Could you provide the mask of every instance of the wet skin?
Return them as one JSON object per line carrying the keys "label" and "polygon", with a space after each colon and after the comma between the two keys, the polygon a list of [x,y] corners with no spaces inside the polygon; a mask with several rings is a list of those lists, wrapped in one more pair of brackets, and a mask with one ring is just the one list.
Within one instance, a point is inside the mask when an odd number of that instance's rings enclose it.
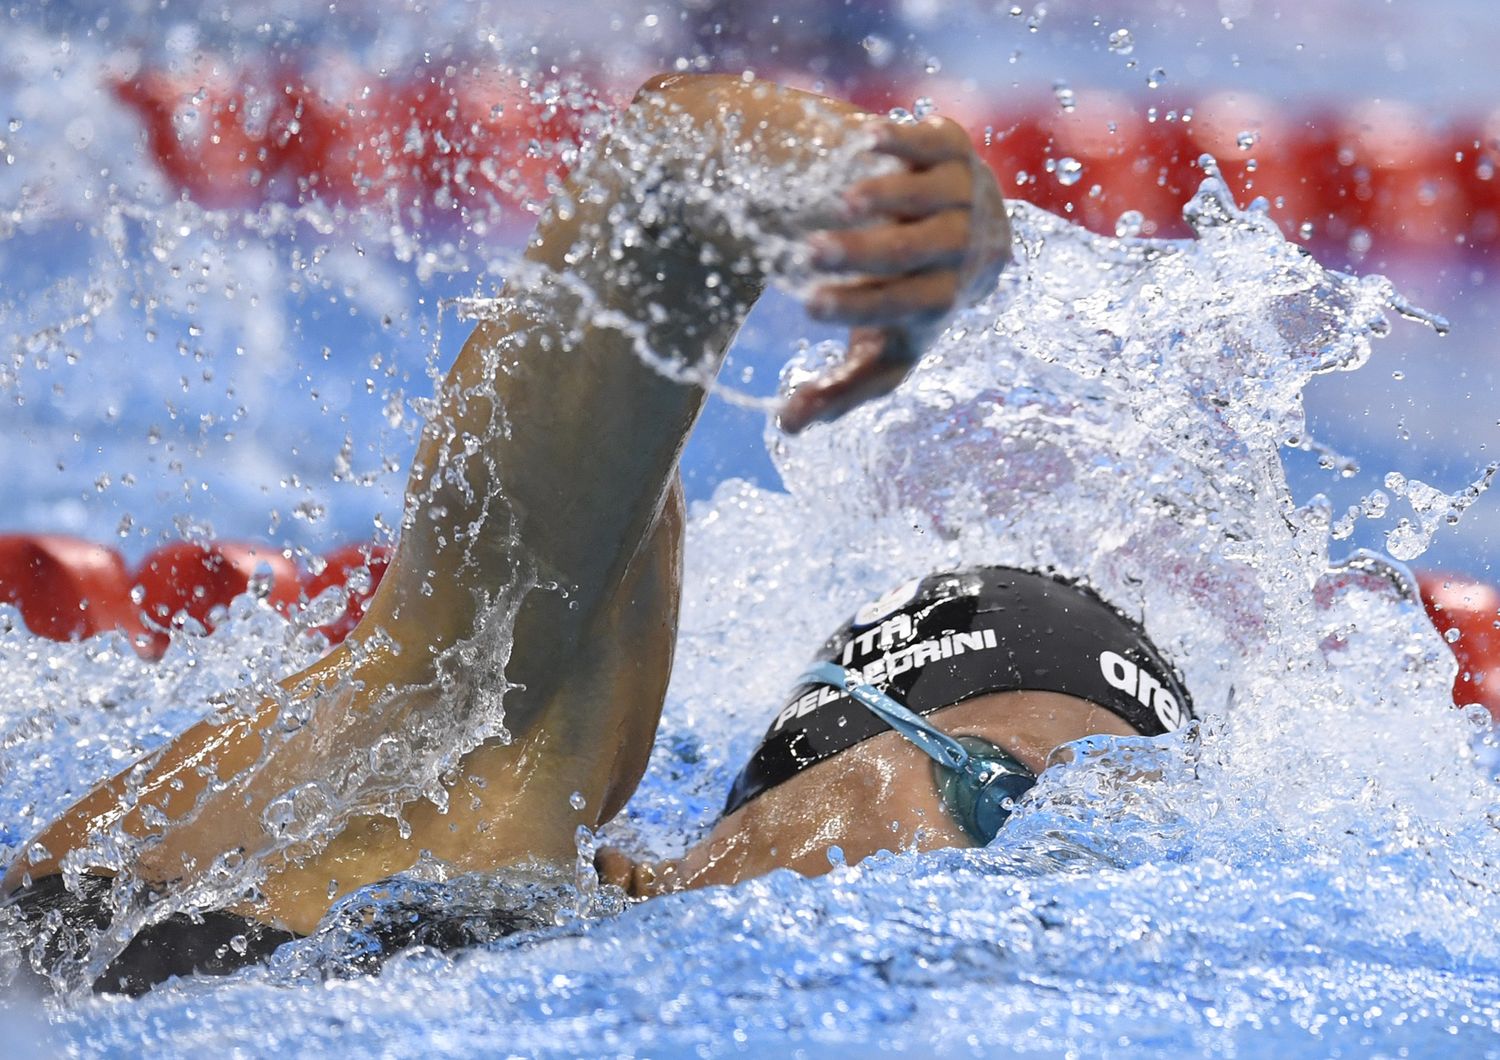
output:
{"label": "wet skin", "polygon": [[[396,555],[359,628],[324,660],[280,683],[282,692],[251,710],[214,715],[90,792],[35,838],[47,854],[9,867],[4,893],[50,873],[74,850],[74,866],[111,874],[115,865],[87,853],[90,837],[114,830],[147,841],[130,853],[131,869],[148,880],[184,885],[200,879],[220,855],[261,858],[267,872],[256,896],[235,909],[297,932],[310,932],[335,897],[413,866],[425,850],[461,871],[491,869],[529,859],[571,865],[577,825],[599,826],[624,806],[646,766],[670,672],[676,631],[682,527],[677,460],[721,359],[768,279],[751,249],[712,225],[611,252],[611,234],[633,224],[641,193],[607,137],[542,217],[524,256],[542,272],[506,288],[533,298],[476,327],[440,390],[441,408],[420,439]],[[816,234],[809,243],[816,265],[863,278],[824,283],[808,301],[813,316],[850,325],[850,354],[842,365],[797,390],[781,413],[782,427],[794,431],[890,390],[941,330],[949,314],[990,289],[1009,255],[1009,232],[993,174],[975,157],[964,130],[942,119],[900,126],[838,102],[738,78],[667,76],[646,83],[626,119],[677,138],[699,136],[701,151],[750,151],[793,168],[852,136],[872,137],[877,151],[900,161],[900,171],[845,188],[845,226]],[[509,741],[491,739],[468,753],[446,779],[447,809],[408,794],[400,816],[358,812],[325,834],[278,845],[262,818],[277,796],[301,784],[337,780],[351,749],[369,748],[404,720],[466,712],[495,675],[455,665],[456,650],[494,629],[519,568],[567,587],[567,593],[533,591],[518,608],[506,679],[519,685],[504,698]],[[768,795],[737,849],[763,843],[763,854],[741,854],[739,876],[783,864],[818,869],[803,823],[779,840]],[[872,741],[858,750],[898,802],[907,788],[920,812],[895,816],[936,837],[929,773],[898,784],[908,750]],[[693,376],[669,378],[638,359],[635,338]],[[696,883],[740,878],[719,858],[709,870],[677,874]],[[902,846],[916,838],[886,824],[882,846]],[[612,316],[579,315],[579,290]],[[863,785],[847,763],[820,765]],[[848,834],[845,851],[874,849]]]}
{"label": "wet skin", "polygon": [[[972,842],[942,805],[929,758],[902,735],[887,731],[792,776],[720,820],[705,838],[680,859],[637,864],[620,851],[604,850],[596,861],[603,877],[642,898],[693,887],[736,882],[785,867],[812,877],[828,871],[833,846],[850,865],[882,850],[931,849],[972,846]],[[1074,697],[1052,692],[1010,692],[978,696],[928,714],[928,720],[952,736],[979,736],[1006,749],[1039,775],[1062,744],[1093,734],[1135,735],[1134,731],[1114,713]]]}

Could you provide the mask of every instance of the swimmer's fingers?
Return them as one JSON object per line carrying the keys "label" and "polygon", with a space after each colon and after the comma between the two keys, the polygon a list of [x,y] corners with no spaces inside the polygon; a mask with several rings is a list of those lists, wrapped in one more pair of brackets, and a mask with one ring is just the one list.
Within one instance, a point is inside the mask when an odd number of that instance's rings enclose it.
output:
{"label": "swimmer's fingers", "polygon": [[812,263],[817,269],[876,276],[901,275],[939,268],[956,269],[966,261],[970,244],[969,215],[966,210],[952,210],[918,221],[850,230],[818,232],[809,241]]}
{"label": "swimmer's fingers", "polygon": [[973,203],[976,183],[974,166],[966,160],[949,160],[930,169],[919,171],[907,170],[861,181],[850,186],[844,194],[850,220],[859,220],[878,214],[903,220],[914,220],[949,210],[969,208]]}
{"label": "swimmer's fingers", "polygon": [[885,325],[930,325],[952,311],[960,293],[960,277],[954,269],[939,269],[885,279],[863,280],[842,284],[825,284],[816,290],[808,302],[809,315],[820,320],[858,326]]}
{"label": "swimmer's fingers", "polygon": [[901,159],[914,168],[929,168],[948,161],[968,159],[973,150],[969,135],[959,124],[948,118],[933,116],[914,123],[900,123],[884,120],[875,123],[872,131],[875,138],[874,151]]}
{"label": "swimmer's fingers", "polygon": [[851,332],[848,355],[842,363],[824,375],[803,383],[789,397],[779,413],[779,426],[788,433],[796,434],[814,422],[836,419],[860,404],[888,393],[900,383],[912,366],[912,358],[905,337],[894,329],[856,328]]}
{"label": "swimmer's fingers", "polygon": [[595,854],[594,867],[601,880],[620,888],[633,898],[654,897],[681,889],[683,885],[674,862],[665,862],[655,865],[645,862],[638,862],[617,848],[603,847]]}
{"label": "swimmer's fingers", "polygon": [[602,847],[595,853],[594,868],[602,881],[620,888],[628,893],[632,893],[632,886],[636,865],[633,859],[622,851],[612,847]]}

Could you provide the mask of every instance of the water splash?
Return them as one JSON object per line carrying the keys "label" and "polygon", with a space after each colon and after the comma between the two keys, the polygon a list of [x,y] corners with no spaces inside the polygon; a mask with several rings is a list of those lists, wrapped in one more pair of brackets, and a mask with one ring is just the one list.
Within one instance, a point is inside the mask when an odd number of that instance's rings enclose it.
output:
{"label": "water splash", "polygon": [[1392,472],[1386,476],[1385,485],[1392,493],[1408,502],[1416,521],[1404,518],[1386,535],[1386,549],[1394,559],[1408,562],[1426,552],[1435,534],[1444,527],[1457,526],[1464,512],[1489,488],[1500,464],[1492,461],[1475,481],[1460,490],[1447,494],[1426,483]]}
{"label": "water splash", "polygon": [[[135,1004],[82,1001],[53,1011],[57,1033],[80,1052],[236,1046],[250,1052],[418,1048],[440,1035],[456,1052],[492,1048],[497,1025],[515,1050],[680,1052],[734,1040],[755,1045],[954,1047],[952,1011],[965,1012],[974,1042],[1063,1052],[1108,1031],[1120,1043],[1181,1052],[1482,1049],[1500,1029],[1500,948],[1483,926],[1500,915],[1495,785],[1481,766],[1487,722],[1447,705],[1454,665],[1398,567],[1371,555],[1330,556],[1331,514],[1315,503],[1298,508],[1286,486],[1280,447],[1308,444],[1300,393],[1313,374],[1360,368],[1393,313],[1415,315],[1384,281],[1326,271],[1211,179],[1188,207],[1193,243],[1097,238],[1024,205],[1014,208],[1018,260],[990,301],[965,316],[896,395],[796,439],[770,438],[786,493],[731,482],[693,513],[679,666],[652,766],[632,807],[600,840],[670,854],[714,819],[730,779],[813,646],[860,602],[918,573],[971,561],[1046,565],[1085,579],[1132,614],[1182,663],[1206,721],[1191,732],[1156,741],[1091,741],[1046,775],[992,849],[880,856],[810,883],[782,872],[738,887],[663,899],[597,922],[619,899],[578,879],[414,876],[350,896],[309,940],[229,982],[172,984]],[[211,638],[179,640],[158,667],[142,664],[121,640],[43,644],[0,611],[0,834],[7,856],[82,787],[179,731],[207,704],[253,691],[313,659],[322,645],[250,599]],[[156,313],[201,319],[176,268],[206,255],[212,273],[252,222],[207,213],[157,197],[101,221],[96,237],[123,248],[146,233],[162,271],[130,279],[124,250],[100,265],[101,291],[168,290]],[[363,970],[370,925],[420,910],[471,927],[497,906],[524,910],[526,931],[453,958],[420,950],[330,989],[321,980]],[[127,303],[82,284],[42,293],[31,328],[7,305],[6,334],[24,335],[10,386],[53,378],[82,333]],[[263,224],[343,225],[311,208],[269,213]],[[350,251],[345,260],[392,305],[402,297]],[[201,371],[195,350],[239,334],[210,324],[182,356]],[[1462,497],[1411,493],[1442,523]],[[329,818],[287,805],[288,834]],[[188,467],[212,454],[207,435],[185,438]],[[241,322],[268,349],[278,333],[246,311]],[[787,379],[839,350],[810,347]],[[156,385],[120,373],[121,401]],[[434,764],[466,738],[449,731],[431,750]],[[328,256],[297,271],[328,284]],[[426,255],[414,231],[402,254]]]}

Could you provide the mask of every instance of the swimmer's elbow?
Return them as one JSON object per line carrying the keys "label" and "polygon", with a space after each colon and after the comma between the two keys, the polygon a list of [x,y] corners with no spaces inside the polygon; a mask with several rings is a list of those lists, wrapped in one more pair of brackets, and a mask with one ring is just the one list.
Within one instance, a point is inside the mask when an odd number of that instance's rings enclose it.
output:
{"label": "swimmer's elbow", "polygon": [[[649,78],[640,86],[630,107],[636,111],[685,113],[701,121],[714,121],[734,113],[754,125],[778,126],[794,124],[805,118],[804,107],[808,102],[818,104],[830,113],[849,112],[856,110],[851,104],[795,89],[775,82],[738,75],[696,73],[660,73]],[[788,108],[788,101],[797,104]]]}
{"label": "swimmer's elbow", "polygon": [[664,97],[676,91],[685,78],[692,76],[669,73],[659,73],[649,77],[639,88],[634,95],[633,103],[639,103],[655,97]]}
{"label": "swimmer's elbow", "polygon": [[724,75],[664,72],[649,77],[638,89],[633,100],[634,105],[645,102],[675,102],[680,104],[705,99],[717,88],[738,80]]}

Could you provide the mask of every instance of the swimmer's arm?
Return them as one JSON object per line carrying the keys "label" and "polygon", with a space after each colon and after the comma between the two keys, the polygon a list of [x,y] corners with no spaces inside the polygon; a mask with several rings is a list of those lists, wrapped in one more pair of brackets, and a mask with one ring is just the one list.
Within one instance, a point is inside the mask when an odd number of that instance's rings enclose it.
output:
{"label": "swimmer's arm", "polygon": [[[475,329],[442,389],[443,409],[424,436],[412,475],[399,551],[366,619],[367,628],[384,627],[401,643],[437,650],[477,628],[484,599],[501,594],[520,542],[540,564],[539,576],[565,586],[571,604],[518,631],[514,658],[524,663],[546,654],[567,661],[591,614],[621,577],[665,502],[683,444],[725,352],[768,279],[753,254],[715,226],[673,233],[666,246],[645,235],[622,247],[621,230],[641,228],[640,155],[606,140],[543,216],[525,258],[548,271],[527,290],[523,281],[507,286],[507,296],[533,295],[534,308],[513,304]],[[810,307],[818,316],[854,327],[851,356],[840,370],[800,390],[783,419],[797,427],[895,386],[938,322],[972,291],[990,284],[1008,256],[1009,236],[993,175],[975,159],[966,134],[950,121],[899,126],[842,103],[763,83],[724,77],[661,77],[645,84],[624,123],[635,136],[681,136],[680,116],[690,117],[704,153],[752,151],[794,169],[849,137],[875,130],[881,150],[905,162],[905,170],[850,187],[866,227],[820,233],[815,244],[820,262],[867,278],[818,288]],[[676,379],[641,362],[642,347],[673,368]],[[686,179],[670,159],[648,181]],[[574,291],[597,308],[582,312]],[[478,441],[483,454],[463,456]]]}
{"label": "swimmer's arm", "polygon": [[[166,879],[231,847],[257,848],[262,811],[297,778],[317,780],[325,747],[287,755],[232,786],[233,804],[202,811],[191,829],[174,827],[204,792],[255,765],[286,720],[286,706],[314,708],[307,733],[325,729],[317,714],[371,711],[391,690],[432,681],[435,657],[465,637],[483,636],[481,603],[501,606],[522,549],[569,590],[569,600],[527,609],[518,620],[513,661],[533,668],[523,677],[545,687],[575,662],[579,643],[666,503],[682,444],[704,398],[705,384],[767,279],[756,267],[720,268],[703,263],[705,249],[730,260],[739,249],[713,233],[693,233],[669,250],[646,245],[620,262],[609,257],[611,236],[639,206],[627,181],[611,168],[607,141],[594,162],[571,177],[565,198],[544,216],[526,252],[526,260],[553,272],[537,289],[544,310],[569,279],[593,294],[617,321],[637,326],[658,356],[701,370],[696,382],[672,381],[642,364],[624,330],[599,317],[578,327],[515,307],[476,328],[440,392],[442,408],[422,437],[413,472],[399,550],[360,629],[321,663],[282,682],[283,694],[246,714],[204,721],[87,795],[35,839],[45,853],[13,862],[1,887],[8,893],[26,876],[56,872],[60,857],[114,826],[136,836],[167,834],[152,850],[157,878]],[[858,184],[871,225],[826,236],[824,260],[884,278],[824,287],[818,315],[853,326],[852,354],[844,367],[800,392],[783,419],[795,426],[894,383],[909,352],[975,276],[1004,262],[1004,213],[979,226],[980,205],[999,202],[993,176],[975,162],[961,129],[936,120],[887,130],[889,153],[907,162],[907,171]],[[738,145],[793,163],[823,137],[850,136],[872,120],[849,105],[737,79],[667,77],[647,83],[631,108],[648,126],[685,112],[715,137],[734,127]]]}

